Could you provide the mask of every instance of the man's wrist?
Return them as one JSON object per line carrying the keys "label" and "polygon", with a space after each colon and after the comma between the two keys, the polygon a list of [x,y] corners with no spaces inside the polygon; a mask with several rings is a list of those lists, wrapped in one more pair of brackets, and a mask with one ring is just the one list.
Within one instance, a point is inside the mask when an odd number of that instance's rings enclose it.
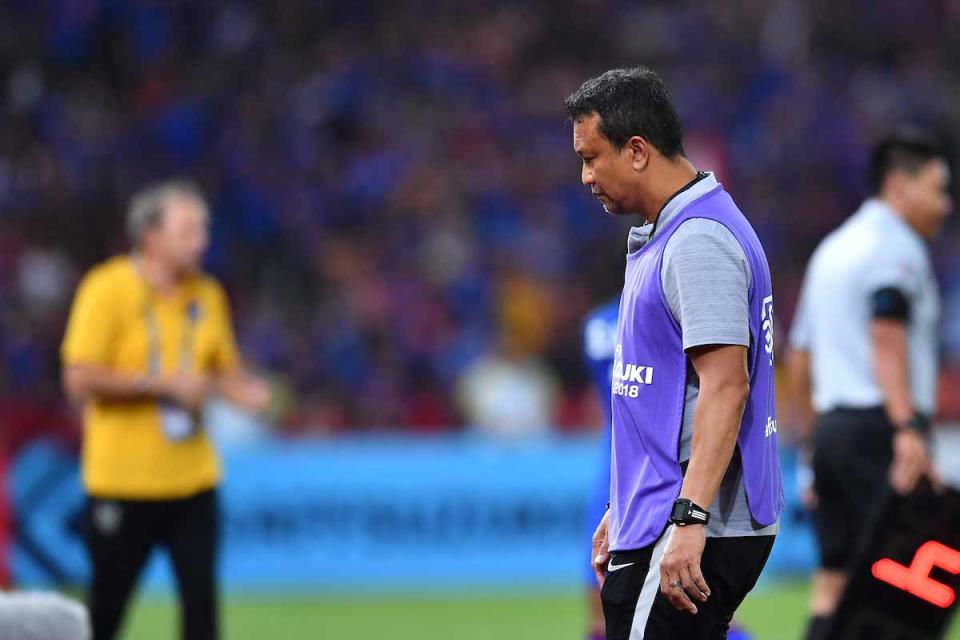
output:
{"label": "man's wrist", "polygon": [[671,512],[669,522],[678,526],[705,525],[709,523],[710,517],[710,512],[688,498],[679,497],[674,503]]}
{"label": "man's wrist", "polygon": [[160,377],[150,374],[145,374],[136,378],[134,382],[135,388],[138,395],[149,398],[156,398],[166,394],[166,390],[162,384]]}
{"label": "man's wrist", "polygon": [[931,424],[930,419],[925,415],[915,410],[910,417],[895,424],[895,426],[898,432],[907,431],[914,431],[925,437],[930,436]]}

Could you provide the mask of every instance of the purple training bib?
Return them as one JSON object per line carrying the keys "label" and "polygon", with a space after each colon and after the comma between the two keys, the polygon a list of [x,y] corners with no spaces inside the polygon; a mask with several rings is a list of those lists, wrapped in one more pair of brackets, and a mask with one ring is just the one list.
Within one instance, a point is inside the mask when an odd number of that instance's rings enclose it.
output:
{"label": "purple training bib", "polygon": [[683,415],[688,360],[683,348],[681,329],[671,313],[662,289],[661,270],[664,249],[673,233],[684,221],[693,218],[711,219],[725,226],[741,245],[751,268],[749,298],[751,342],[748,353],[750,391],[737,438],[737,454],[741,456],[743,480],[751,515],[761,526],[775,523],[784,505],[778,455],[773,356],[773,302],[771,278],[766,256],[754,230],[721,185],[686,206],[642,248],[628,255],[619,314],[611,400],[613,419],[611,461],[610,549],[617,551],[639,549],[655,542],[667,525],[671,508],[681,489],[682,477],[678,456]]}

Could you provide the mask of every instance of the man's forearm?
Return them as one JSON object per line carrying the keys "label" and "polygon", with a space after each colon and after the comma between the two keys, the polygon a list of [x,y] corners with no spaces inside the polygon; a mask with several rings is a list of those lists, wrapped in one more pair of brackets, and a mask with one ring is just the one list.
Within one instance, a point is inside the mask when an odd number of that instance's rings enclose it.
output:
{"label": "man's forearm", "polygon": [[908,366],[906,329],[903,323],[889,320],[874,320],[871,331],[875,357],[875,375],[883,393],[885,410],[890,421],[897,426],[905,425],[913,415],[914,409],[908,375]]}
{"label": "man's forearm", "polygon": [[810,353],[804,349],[792,348],[788,351],[786,362],[788,376],[793,402],[793,406],[797,407],[798,415],[794,416],[797,423],[793,426],[797,429],[796,436],[797,440],[802,443],[807,440],[813,435],[814,423],[814,413],[811,401]]}
{"label": "man's forearm", "polygon": [[719,384],[714,387],[701,381],[701,387],[694,416],[691,454],[680,495],[705,508],[709,508],[715,498],[734,451],[741,421],[749,390],[740,384]]}
{"label": "man's forearm", "polygon": [[140,373],[129,373],[117,372],[97,365],[72,365],[65,368],[63,376],[64,386],[69,396],[75,400],[85,400],[92,397],[110,401],[130,401],[165,397],[167,392],[159,379]]}

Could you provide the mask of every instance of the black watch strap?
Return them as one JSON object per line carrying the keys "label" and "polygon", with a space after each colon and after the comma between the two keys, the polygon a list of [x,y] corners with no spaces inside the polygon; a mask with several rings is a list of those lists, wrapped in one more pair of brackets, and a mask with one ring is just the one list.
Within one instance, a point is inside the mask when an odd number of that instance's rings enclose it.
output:
{"label": "black watch strap", "polygon": [[917,431],[925,437],[930,435],[931,425],[930,419],[925,415],[919,412],[914,412],[913,416],[903,425],[905,428],[909,428]]}
{"label": "black watch strap", "polygon": [[671,513],[670,519],[670,523],[680,526],[684,526],[694,524],[707,525],[710,519],[710,512],[689,500],[685,498],[678,498],[674,503]]}

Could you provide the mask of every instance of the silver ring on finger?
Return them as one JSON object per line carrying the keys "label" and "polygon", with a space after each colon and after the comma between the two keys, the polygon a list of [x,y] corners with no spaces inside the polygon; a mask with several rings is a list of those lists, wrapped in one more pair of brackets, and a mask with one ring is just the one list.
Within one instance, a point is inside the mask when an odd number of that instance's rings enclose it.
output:
{"label": "silver ring on finger", "polygon": [[671,581],[668,585],[672,588],[678,588],[682,585],[681,581],[676,580],[678,581]]}

